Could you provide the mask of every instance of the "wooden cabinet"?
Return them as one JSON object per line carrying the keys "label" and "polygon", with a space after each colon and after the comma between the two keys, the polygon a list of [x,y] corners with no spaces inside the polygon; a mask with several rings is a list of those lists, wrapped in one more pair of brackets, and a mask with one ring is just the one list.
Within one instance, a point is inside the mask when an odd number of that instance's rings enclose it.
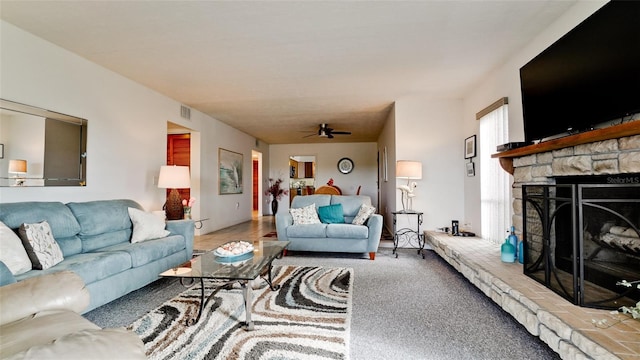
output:
{"label": "wooden cabinet", "polygon": [[298,162],[294,160],[290,160],[289,164],[290,168],[290,177],[295,179],[300,178],[314,178],[314,162]]}
{"label": "wooden cabinet", "polygon": [[304,177],[307,178],[312,178],[314,177],[313,170],[313,162],[305,162],[304,165],[304,172],[305,170]]}
{"label": "wooden cabinet", "polygon": [[298,162],[294,160],[290,160],[289,162],[290,170],[290,178],[298,178],[299,173]]}

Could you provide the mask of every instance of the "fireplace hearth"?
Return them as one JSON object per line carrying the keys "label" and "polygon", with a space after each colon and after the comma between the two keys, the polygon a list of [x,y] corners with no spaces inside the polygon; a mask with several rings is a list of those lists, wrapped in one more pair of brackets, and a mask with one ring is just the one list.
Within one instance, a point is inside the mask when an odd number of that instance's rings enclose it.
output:
{"label": "fireplace hearth", "polygon": [[587,307],[610,309],[633,305],[640,300],[640,290],[618,285],[621,280],[634,281],[640,280],[640,174],[627,174],[620,176],[589,176],[557,177],[554,184],[522,185],[524,257],[524,273],[575,304]]}

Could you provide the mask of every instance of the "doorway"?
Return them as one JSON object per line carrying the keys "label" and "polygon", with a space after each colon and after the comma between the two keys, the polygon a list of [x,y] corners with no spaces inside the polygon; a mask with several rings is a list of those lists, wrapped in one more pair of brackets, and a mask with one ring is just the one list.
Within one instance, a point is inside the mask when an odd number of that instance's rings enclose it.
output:
{"label": "doorway", "polygon": [[262,216],[263,212],[262,201],[263,197],[262,174],[262,153],[254,150],[252,150],[252,216]]}
{"label": "doorway", "polygon": [[[166,165],[191,166],[191,134],[167,134],[167,158]],[[191,199],[190,188],[178,189],[181,199]],[[171,189],[167,189],[167,197]]]}

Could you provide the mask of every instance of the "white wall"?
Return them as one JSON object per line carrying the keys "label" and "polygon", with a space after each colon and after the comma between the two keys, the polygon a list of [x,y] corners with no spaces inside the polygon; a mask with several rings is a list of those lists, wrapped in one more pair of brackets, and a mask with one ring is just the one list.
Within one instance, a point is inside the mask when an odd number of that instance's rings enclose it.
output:
{"label": "white wall", "polygon": [[[154,182],[160,168],[166,161],[166,138],[168,121],[193,130],[195,135],[194,182],[191,192],[197,200],[193,213],[194,218],[208,218],[200,232],[204,233],[251,219],[251,150],[256,148],[255,139],[195,110],[191,112],[191,121],[180,118],[180,103],[28,33],[2,20],[0,24],[0,72],[2,76],[0,92],[2,98],[88,119],[88,140],[87,187],[0,188],[0,202],[39,201],[83,201],[103,199],[130,198],[137,201],[148,210],[159,209],[164,201],[164,189],[158,189]],[[244,154],[244,194],[219,196],[217,186],[218,175],[217,155],[219,146]],[[8,158],[0,159],[0,166],[8,167]],[[261,144],[263,153],[268,152],[268,146]]]}
{"label": "white wall", "polygon": [[[399,191],[396,188],[395,168],[396,152],[396,133],[395,104],[389,113],[378,140],[378,149],[380,156],[380,174],[379,178],[380,188],[380,202],[378,212],[383,215],[385,226],[390,234],[393,230],[392,217],[391,213],[397,210],[396,203],[396,196]],[[387,182],[384,177],[385,165],[387,168]],[[386,166],[384,163],[385,159],[384,156],[386,148]]]}
{"label": "white wall", "polygon": [[[573,6],[555,22],[546,28],[524,48],[510,58],[501,66],[491,73],[476,87],[469,92],[464,98],[462,110],[463,125],[460,139],[479,132],[478,122],[475,118],[475,114],[495,101],[505,96],[509,98],[508,110],[509,114],[509,141],[524,141],[522,105],[520,89],[519,69],[525,64],[581,22],[607,2],[602,0],[596,1],[584,1],[578,2]],[[482,170],[476,160],[476,176],[465,178],[464,185],[464,218],[472,222],[473,231],[480,233],[480,174]]]}
{"label": "white wall", "polygon": [[[418,186],[414,191],[416,197],[413,201],[413,209],[424,212],[423,229],[433,230],[438,227],[450,226],[452,218],[464,222],[464,199],[463,186],[465,174],[465,162],[463,155],[464,134],[462,130],[462,101],[457,99],[436,99],[420,96],[398,99],[395,104],[396,140],[395,160],[415,160],[423,162],[423,179],[416,181]],[[401,209],[400,191],[396,189],[396,208]],[[393,170],[389,175],[395,182],[395,163],[390,166]]]}
{"label": "white wall", "polygon": [[[326,184],[331,177],[334,181],[334,185],[340,187],[344,195],[356,195],[358,186],[362,186],[360,194],[370,196],[374,207],[378,208],[377,189],[377,143],[332,143],[330,144],[299,144],[271,145],[269,154],[270,172],[263,175],[265,182],[270,178],[280,178],[284,180],[285,187],[289,189],[289,157],[293,155],[312,155],[316,157],[316,166],[315,181],[316,187]],[[343,174],[338,171],[337,166],[338,161],[344,157],[349,157],[354,163],[354,170],[348,174]],[[289,198],[287,197],[280,201],[278,212],[288,211]],[[270,214],[270,206],[264,206],[265,213]],[[265,183],[264,188],[269,186]]]}

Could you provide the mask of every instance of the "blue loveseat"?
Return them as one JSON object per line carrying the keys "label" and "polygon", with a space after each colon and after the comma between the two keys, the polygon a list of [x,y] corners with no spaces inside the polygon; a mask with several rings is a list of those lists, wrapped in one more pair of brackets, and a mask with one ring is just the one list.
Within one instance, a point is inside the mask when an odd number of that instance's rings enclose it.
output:
{"label": "blue loveseat", "polygon": [[293,218],[290,213],[277,213],[276,218],[276,227],[278,240],[291,242],[286,250],[292,251],[333,252],[360,253],[367,253],[373,261],[379,245],[382,232],[383,220],[382,215],[372,214],[363,225],[355,225],[351,223],[358,212],[362,204],[371,205],[371,197],[359,195],[355,196],[331,195],[309,195],[307,196],[296,196],[291,203],[291,209],[297,209],[302,208],[311,204],[315,204],[316,210],[322,206],[341,204],[343,209],[344,223],[294,224]]}
{"label": "blue loveseat", "polygon": [[68,270],[72,271],[81,277],[90,293],[90,304],[83,312],[87,312],[157,280],[159,273],[188,261],[192,257],[194,236],[194,224],[192,220],[168,221],[166,228],[171,234],[162,238],[133,243],[130,242],[133,227],[128,211],[129,207],[143,210],[140,205],[132,200],[101,200],[103,201],[76,202],[64,204],[60,202],[29,202],[0,204],[0,220],[10,228],[16,230],[24,223],[37,223],[46,220],[50,225],[53,237],[65,256],[63,261],[45,270],[30,270],[14,277],[5,265],[0,262],[0,286],[38,276]]}

